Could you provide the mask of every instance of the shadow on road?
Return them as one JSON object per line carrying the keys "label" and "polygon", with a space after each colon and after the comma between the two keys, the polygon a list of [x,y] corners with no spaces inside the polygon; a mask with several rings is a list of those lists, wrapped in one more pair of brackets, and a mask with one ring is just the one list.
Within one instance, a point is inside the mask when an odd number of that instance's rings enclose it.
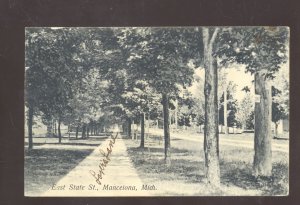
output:
{"label": "shadow on road", "polygon": [[[83,160],[95,149],[93,144],[91,144],[89,149],[83,149],[69,150],[61,149],[53,147],[49,148],[35,149],[31,150],[25,149],[24,174],[24,183],[25,194],[30,195],[38,195],[47,190],[74,168]],[[70,145],[79,145],[77,144],[67,144]],[[60,146],[59,144],[55,146]],[[86,146],[87,144],[83,144]]]}

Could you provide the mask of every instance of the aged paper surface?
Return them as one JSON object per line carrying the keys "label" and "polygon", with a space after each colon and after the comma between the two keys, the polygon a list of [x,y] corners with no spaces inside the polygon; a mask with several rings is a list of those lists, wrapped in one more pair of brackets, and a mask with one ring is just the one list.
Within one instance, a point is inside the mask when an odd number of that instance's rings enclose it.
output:
{"label": "aged paper surface", "polygon": [[71,196],[75,197],[138,196],[276,196],[289,195],[289,27],[173,27],[80,28],[42,27],[25,29],[25,118],[25,165],[24,169],[25,189],[24,196]]}

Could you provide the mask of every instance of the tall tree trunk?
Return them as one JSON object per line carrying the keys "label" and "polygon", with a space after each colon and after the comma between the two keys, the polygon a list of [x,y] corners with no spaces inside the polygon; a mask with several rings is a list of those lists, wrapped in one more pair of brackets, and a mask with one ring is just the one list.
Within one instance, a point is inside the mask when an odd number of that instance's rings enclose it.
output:
{"label": "tall tree trunk", "polygon": [[90,135],[93,136],[95,135],[95,127],[94,123],[92,123],[90,128],[91,130],[91,131]]}
{"label": "tall tree trunk", "polygon": [[128,137],[131,138],[131,131],[132,133],[131,129],[132,121],[129,117],[128,119]]}
{"label": "tall tree trunk", "polygon": [[147,139],[149,137],[150,125],[150,115],[148,112],[147,117]]}
{"label": "tall tree trunk", "polygon": [[78,138],[79,124],[78,126],[77,124],[76,131],[76,139],[78,139]]}
{"label": "tall tree trunk", "polygon": [[68,137],[70,140],[70,136],[71,128],[70,123],[68,126]]}
{"label": "tall tree trunk", "polygon": [[86,136],[86,127],[85,123],[82,127],[82,138],[83,140]]}
{"label": "tall tree trunk", "polygon": [[28,111],[28,124],[27,122],[28,126],[28,144],[29,142],[28,148],[31,149],[33,148],[33,135],[32,131],[33,123],[33,110],[32,106],[27,107],[29,108]]}
{"label": "tall tree trunk", "polygon": [[278,137],[278,122],[275,122],[275,137]]}
{"label": "tall tree trunk", "polygon": [[122,123],[122,132],[125,136],[125,132],[127,136],[128,132],[128,119],[126,119],[126,121]]}
{"label": "tall tree trunk", "polygon": [[136,125],[134,120],[133,122],[133,129],[132,140],[136,139],[136,131],[137,133],[136,129],[137,131]]}
{"label": "tall tree trunk", "polygon": [[96,134],[96,127],[94,123],[92,126],[92,130],[91,135],[95,136]]}
{"label": "tall tree trunk", "polygon": [[88,139],[89,137],[90,128],[89,124],[87,124],[86,129],[86,135]]}
{"label": "tall tree trunk", "polygon": [[51,122],[52,128],[52,137],[56,136],[55,135],[55,124],[54,126],[55,120],[53,118]]}
{"label": "tall tree trunk", "polygon": [[140,122],[141,126],[141,140],[140,147],[143,148],[144,148],[144,144],[145,132],[145,115],[143,112],[140,117],[141,119],[141,124]]}
{"label": "tall tree trunk", "polygon": [[52,121],[53,120],[47,122],[47,132],[46,136],[48,137],[52,137],[53,135],[52,131],[53,127],[52,125]]}
{"label": "tall tree trunk", "polygon": [[140,121],[141,120],[137,121],[136,134],[136,140],[138,140],[138,132],[142,133],[141,132],[141,130],[140,127],[141,129],[140,125],[141,127],[140,123],[141,125]]}
{"label": "tall tree trunk", "polygon": [[167,166],[170,166],[171,164],[171,159],[170,142],[170,138],[169,121],[169,101],[168,97],[166,93],[164,93],[163,95],[162,93],[163,111],[164,122],[163,124],[164,128],[165,150],[165,161]]}
{"label": "tall tree trunk", "polygon": [[175,105],[175,128],[177,131],[178,127],[178,101],[176,98]]}
{"label": "tall tree trunk", "polygon": [[205,120],[204,141],[205,163],[205,173],[207,180],[208,184],[214,187],[220,187],[220,176],[219,153],[219,144],[218,121],[218,99],[217,94],[218,82],[217,75],[218,77],[217,68],[217,62],[213,55],[213,45],[219,28],[215,28],[212,37],[209,33],[209,28],[203,28],[204,59],[205,75],[205,84],[204,88],[205,102]]}
{"label": "tall tree trunk", "polygon": [[225,135],[228,135],[228,126],[227,119],[228,121],[227,112],[227,86],[225,82],[224,95],[224,123]]}
{"label": "tall tree trunk", "polygon": [[99,133],[99,125],[100,124],[96,123],[95,128],[95,135],[97,136]]}
{"label": "tall tree trunk", "polygon": [[61,127],[61,121],[59,117],[58,122],[58,131],[59,143],[61,143],[61,138],[62,140],[60,125]]}
{"label": "tall tree trunk", "polygon": [[57,127],[56,120],[54,120],[54,132],[56,136],[57,134]]}
{"label": "tall tree trunk", "polygon": [[93,136],[93,124],[91,122],[89,125],[89,136]]}
{"label": "tall tree trunk", "polygon": [[255,152],[254,159],[254,176],[271,176],[272,166],[272,162],[271,139],[271,113],[272,109],[271,102],[272,104],[271,90],[271,86],[269,86],[267,80],[265,80],[262,71],[255,73],[255,92],[256,96],[255,109],[255,127],[254,148]]}

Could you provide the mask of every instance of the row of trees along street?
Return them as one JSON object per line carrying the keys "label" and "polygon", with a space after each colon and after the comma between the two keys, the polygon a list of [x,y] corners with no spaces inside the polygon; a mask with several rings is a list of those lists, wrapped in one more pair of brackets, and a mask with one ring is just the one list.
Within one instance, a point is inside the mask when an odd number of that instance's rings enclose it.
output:
{"label": "row of trees along street", "polygon": [[[59,143],[62,139],[61,124],[68,125],[70,129],[76,129],[76,138],[80,129],[83,139],[90,133],[94,134],[105,131],[106,126],[115,122],[122,123],[128,135],[132,135],[131,123],[140,122],[141,130],[141,147],[145,147],[145,121],[163,119],[165,158],[166,165],[171,166],[170,122],[177,125],[190,126],[192,120],[198,125],[204,125],[204,142],[206,177],[209,185],[220,187],[219,142],[219,122],[226,127],[236,122],[238,126],[245,128],[251,124],[251,116],[254,120],[255,138],[254,174],[260,176],[270,176],[272,168],[271,149],[271,120],[277,123],[284,116],[288,115],[288,85],[286,81],[271,90],[270,83],[280,70],[282,64],[288,60],[287,55],[289,32],[285,27],[189,27],[185,28],[26,28],[26,100],[29,149],[33,148],[32,127],[36,117],[40,117],[50,133],[57,123]],[[251,98],[248,94],[239,105],[233,97],[235,86],[233,82],[226,81],[226,75],[219,71],[224,70],[232,64],[240,64],[255,77],[255,95],[259,97],[254,106]],[[201,79],[194,74],[197,67],[205,69],[205,78]],[[197,96],[191,95],[188,89],[193,84],[197,85]],[[277,115],[272,116],[272,109],[276,110]]]}

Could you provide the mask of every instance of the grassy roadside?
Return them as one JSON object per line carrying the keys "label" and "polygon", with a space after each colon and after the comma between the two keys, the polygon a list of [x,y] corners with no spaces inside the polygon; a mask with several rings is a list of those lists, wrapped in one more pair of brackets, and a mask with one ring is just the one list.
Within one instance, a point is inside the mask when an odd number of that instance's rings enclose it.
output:
{"label": "grassy roadside", "polygon": [[129,155],[142,181],[147,184],[157,184],[161,187],[162,195],[252,195],[288,195],[288,154],[280,152],[273,152],[273,175],[269,178],[255,178],[252,174],[252,162],[254,153],[252,149],[248,149],[223,145],[220,148],[221,181],[222,185],[220,190],[211,190],[205,184],[204,170],[203,147],[202,143],[200,144],[186,140],[174,139],[171,141],[172,151],[172,164],[170,168],[164,165],[164,154],[163,143],[150,139],[146,140],[146,148],[143,149],[139,148],[139,141],[127,139],[125,139]]}
{"label": "grassy roadside", "polygon": [[[24,189],[25,195],[37,196],[46,191],[51,187],[59,180],[63,177],[70,171],[74,168],[94,150],[101,142],[101,140],[93,138],[88,139],[84,140],[76,140],[64,138],[62,144],[58,144],[56,138],[35,138],[34,141],[35,142],[33,150],[28,150],[25,146],[24,177]],[[27,144],[25,141],[25,145]]]}

